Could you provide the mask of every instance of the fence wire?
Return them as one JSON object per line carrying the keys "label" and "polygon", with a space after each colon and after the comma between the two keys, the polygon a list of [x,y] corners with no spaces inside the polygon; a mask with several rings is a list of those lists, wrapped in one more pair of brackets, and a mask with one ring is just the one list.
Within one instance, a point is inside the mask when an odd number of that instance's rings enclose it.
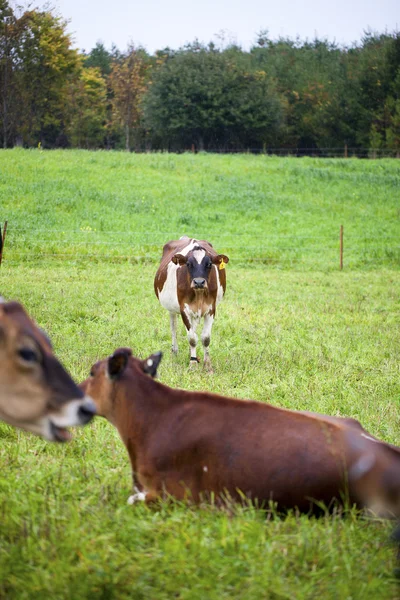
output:
{"label": "fence wire", "polygon": [[[83,261],[102,262],[157,263],[161,257],[163,247],[166,241],[179,238],[176,232],[146,231],[101,231],[80,229],[44,229],[9,227],[3,255],[3,261],[13,265],[51,260],[71,261],[75,263]],[[339,228],[334,232],[318,235],[271,234],[256,233],[251,235],[252,244],[245,243],[250,233],[245,231],[232,233],[224,232],[215,236],[219,250],[229,255],[232,265],[255,264],[264,264],[272,267],[339,268],[340,260]],[[352,267],[365,265],[376,266],[384,264],[400,266],[400,236],[367,234],[359,238],[345,234],[343,259],[345,266]]]}
{"label": "fence wire", "polygon": [[[400,158],[400,153],[399,149],[356,147],[341,146],[341,147],[320,148],[288,147],[261,147],[256,148],[252,147],[244,148],[208,148],[203,152],[214,154],[263,154],[284,157],[288,156],[293,157],[332,158],[355,158],[368,159],[391,158]],[[196,152],[198,151],[193,144],[192,148],[187,148],[184,152]],[[144,148],[139,152],[147,152]]]}

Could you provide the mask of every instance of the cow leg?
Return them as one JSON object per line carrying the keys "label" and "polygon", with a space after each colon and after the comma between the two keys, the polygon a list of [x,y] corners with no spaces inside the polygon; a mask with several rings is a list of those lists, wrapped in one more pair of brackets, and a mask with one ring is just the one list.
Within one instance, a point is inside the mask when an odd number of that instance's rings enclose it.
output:
{"label": "cow leg", "polygon": [[178,351],[177,336],[177,321],[176,317],[177,317],[176,313],[170,312],[170,323],[172,338],[172,352],[176,355]]}
{"label": "cow leg", "polygon": [[190,365],[197,365],[199,361],[198,360],[196,350],[198,339],[196,332],[199,320],[194,318],[190,318],[183,310],[181,313],[182,319],[187,330],[187,337],[189,342],[190,348]]}
{"label": "cow leg", "polygon": [[143,487],[138,480],[137,476],[135,471],[132,471],[132,475],[133,489],[135,492],[142,491],[143,489]]}
{"label": "cow leg", "polygon": [[204,325],[201,337],[202,342],[204,351],[204,366],[207,370],[212,371],[211,360],[209,354],[209,348],[211,337],[211,332],[214,319],[214,315],[208,314],[204,314]]}

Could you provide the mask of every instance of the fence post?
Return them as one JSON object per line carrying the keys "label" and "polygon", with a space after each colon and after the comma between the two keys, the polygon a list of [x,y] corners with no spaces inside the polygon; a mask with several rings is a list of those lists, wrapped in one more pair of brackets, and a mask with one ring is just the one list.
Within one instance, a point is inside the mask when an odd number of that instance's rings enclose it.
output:
{"label": "fence post", "polygon": [[343,225],[341,225],[340,228],[340,270],[343,270]]}
{"label": "fence post", "polygon": [[6,235],[7,227],[7,221],[5,221],[3,231],[3,235],[1,231],[1,225],[0,228],[0,266],[1,266],[3,254],[4,247]]}

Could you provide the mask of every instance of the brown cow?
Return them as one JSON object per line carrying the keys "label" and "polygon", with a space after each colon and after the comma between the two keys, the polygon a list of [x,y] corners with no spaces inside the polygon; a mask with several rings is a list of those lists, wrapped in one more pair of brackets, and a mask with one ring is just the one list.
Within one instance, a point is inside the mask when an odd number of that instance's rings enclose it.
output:
{"label": "brown cow", "polygon": [[129,454],[134,475],[135,493],[129,501],[145,500],[150,502],[166,494],[196,502],[212,496],[219,500],[229,497],[235,500],[246,498],[261,503],[276,502],[280,508],[296,508],[306,512],[323,502],[328,507],[335,501],[345,500],[370,509],[382,516],[398,516],[400,512],[400,450],[369,435],[356,420],[281,409],[262,402],[247,401],[205,393],[172,389],[153,380],[161,357],[161,353],[154,354],[145,360],[134,359],[129,348],[121,348],[108,358],[95,364],[88,379],[81,384],[82,389],[93,397],[98,413],[116,426]]}
{"label": "brown cow", "polygon": [[65,441],[70,439],[70,434],[64,427],[87,424],[92,418],[96,410],[93,401],[84,395],[54,355],[48,338],[34,323],[20,304],[16,302],[6,302],[0,297],[0,420],[41,436],[51,441]]}
{"label": "brown cow", "polygon": [[180,314],[185,325],[190,346],[190,360],[192,364],[197,364],[198,360],[196,353],[197,337],[196,330],[201,318],[204,317],[204,325],[201,337],[204,350],[204,366],[211,371],[211,363],[209,355],[209,347],[211,336],[211,332],[217,305],[222,299],[226,288],[226,279],[225,264],[229,262],[229,258],[222,254],[217,254],[212,245],[207,241],[184,237],[179,240],[170,241],[164,246],[162,259],[154,280],[154,287],[156,295],[162,306],[169,311],[172,337],[172,352],[177,353],[178,349],[176,331],[176,315]]}

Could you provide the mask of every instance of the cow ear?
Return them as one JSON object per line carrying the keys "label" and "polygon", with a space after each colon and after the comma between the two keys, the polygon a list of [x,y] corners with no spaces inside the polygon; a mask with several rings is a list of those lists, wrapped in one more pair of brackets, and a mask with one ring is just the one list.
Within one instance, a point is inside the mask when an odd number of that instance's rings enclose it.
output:
{"label": "cow ear", "polygon": [[218,269],[224,269],[226,264],[229,262],[229,258],[226,255],[220,254],[212,258],[214,259],[211,261],[220,268]]}
{"label": "cow ear", "polygon": [[108,374],[111,379],[116,379],[120,377],[123,373],[127,365],[129,357],[132,355],[130,348],[120,348],[115,351],[112,356],[109,357],[107,366],[108,370]]}
{"label": "cow ear", "polygon": [[181,266],[183,266],[187,261],[187,256],[177,253],[171,259],[174,264],[178,264]]}
{"label": "cow ear", "polygon": [[157,376],[157,369],[161,361],[162,356],[162,352],[160,351],[153,354],[146,359],[142,361],[142,366],[143,372],[149,375],[153,378]]}

